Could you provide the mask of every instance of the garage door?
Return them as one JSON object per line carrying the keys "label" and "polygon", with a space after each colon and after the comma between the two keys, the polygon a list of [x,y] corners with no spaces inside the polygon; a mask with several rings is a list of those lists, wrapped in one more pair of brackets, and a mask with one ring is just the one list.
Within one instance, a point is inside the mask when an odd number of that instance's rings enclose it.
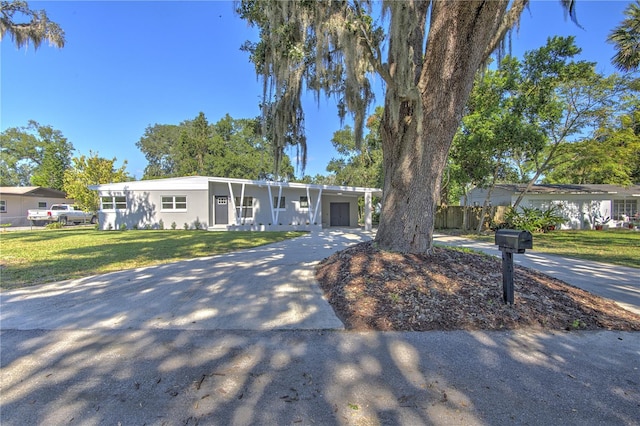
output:
{"label": "garage door", "polygon": [[330,226],[350,226],[349,213],[349,203],[330,203]]}

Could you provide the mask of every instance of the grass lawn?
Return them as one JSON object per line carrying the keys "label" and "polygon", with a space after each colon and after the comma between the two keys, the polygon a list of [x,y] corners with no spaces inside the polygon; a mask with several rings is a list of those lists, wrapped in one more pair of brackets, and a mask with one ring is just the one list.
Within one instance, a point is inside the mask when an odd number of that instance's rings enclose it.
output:
{"label": "grass lawn", "polygon": [[190,258],[210,256],[280,241],[302,235],[304,232],[217,232],[165,230],[96,231],[92,228],[69,228],[57,230],[20,231],[4,232],[0,234],[0,289],[13,289],[30,285],[76,278],[120,270],[173,262]]}
{"label": "grass lawn", "polygon": [[[640,268],[640,232],[621,229],[612,229],[597,231],[592,230],[568,231],[553,231],[546,233],[537,233],[533,235],[533,251],[537,251],[552,254],[601,262],[631,267]],[[494,234],[486,235],[464,234],[458,236],[494,243]]]}

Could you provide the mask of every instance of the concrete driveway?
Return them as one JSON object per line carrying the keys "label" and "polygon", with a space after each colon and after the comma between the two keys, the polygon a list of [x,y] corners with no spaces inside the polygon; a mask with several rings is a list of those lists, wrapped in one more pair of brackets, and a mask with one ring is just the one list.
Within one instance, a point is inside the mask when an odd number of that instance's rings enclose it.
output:
{"label": "concrete driveway", "polygon": [[367,233],[349,231],[328,231],[242,252],[0,293],[0,422],[3,426],[64,424],[159,425],[508,425],[520,424],[606,425],[640,425],[640,333],[606,332],[487,332],[361,333],[345,332],[312,279],[313,264],[337,250],[372,237]]}
{"label": "concrete driveway", "polygon": [[63,329],[144,329],[221,330],[328,329],[342,329],[343,325],[324,298],[314,279],[314,264],[338,250],[371,238],[372,234],[360,231],[339,230],[316,233],[270,245],[223,255],[119,272],[5,292],[1,293],[0,323],[3,329],[27,330],[32,329],[52,330]]}

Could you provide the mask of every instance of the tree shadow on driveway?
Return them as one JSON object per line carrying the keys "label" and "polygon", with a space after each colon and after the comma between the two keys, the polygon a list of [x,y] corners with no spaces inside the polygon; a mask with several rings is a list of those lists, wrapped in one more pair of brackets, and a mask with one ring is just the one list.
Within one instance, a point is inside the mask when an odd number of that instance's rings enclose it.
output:
{"label": "tree shadow on driveway", "polygon": [[506,424],[638,424],[637,414],[640,403],[640,333],[604,332],[557,333],[497,332],[354,333],[344,331],[313,279],[313,264],[335,251],[366,238],[361,233],[327,232],[322,239],[309,235],[293,240],[231,254],[39,286],[1,293],[0,332],[0,419],[3,425],[44,424],[164,424],[168,425],[357,424]]}
{"label": "tree shadow on driveway", "polygon": [[200,424],[229,425],[272,424],[402,424],[406,425],[505,424],[638,424],[637,412],[640,401],[638,369],[639,333],[569,333],[553,336],[531,333],[492,332],[358,333],[341,331],[147,330],[104,330],[2,331],[2,425],[43,424]]}
{"label": "tree shadow on driveway", "polygon": [[316,235],[310,234],[291,240],[227,254],[101,275],[0,293],[2,306],[0,321],[4,329],[239,329],[261,330],[283,329],[320,329],[343,328],[341,324],[324,298],[314,278],[314,264],[337,250],[370,237],[366,233],[327,231]]}

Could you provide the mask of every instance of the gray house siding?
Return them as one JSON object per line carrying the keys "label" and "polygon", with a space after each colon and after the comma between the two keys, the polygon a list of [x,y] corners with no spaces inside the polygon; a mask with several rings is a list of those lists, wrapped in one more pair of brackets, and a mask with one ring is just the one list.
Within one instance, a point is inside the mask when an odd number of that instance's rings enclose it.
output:
{"label": "gray house siding", "polygon": [[[310,200],[307,200],[307,208],[303,207],[303,197],[307,197],[306,190],[298,188],[288,188],[286,192],[283,187],[282,197],[285,197],[285,208],[278,211],[278,224],[288,225],[321,224],[322,222],[323,211],[322,204],[318,204],[319,194],[319,190],[310,190],[309,193]],[[272,203],[278,196],[278,190],[272,187]]]}
{"label": "gray house siding", "polygon": [[[332,226],[358,227],[358,198],[363,197],[370,203],[372,194],[381,195],[381,190],[373,188],[361,188],[283,183],[209,177],[185,177],[100,185],[91,188],[98,191],[100,197],[107,197],[107,208],[101,208],[99,215],[100,229],[141,228],[159,228],[161,222],[166,230],[174,223],[179,230],[186,226],[191,229],[198,227],[214,230],[259,229],[317,229]],[[340,216],[339,226],[332,222],[330,214],[333,204],[335,220]],[[119,208],[114,208],[117,204],[116,197],[126,197],[126,207],[120,198]],[[181,208],[166,208],[168,201]]]}
{"label": "gray house siding", "polygon": [[[318,197],[319,190],[311,190],[308,197],[305,189],[293,188],[283,188],[281,192],[277,186],[271,186],[270,191],[268,185],[258,186],[245,184],[243,191],[242,184],[232,183],[229,190],[229,183],[219,182],[210,182],[210,189],[212,204],[210,223],[215,227],[249,225],[298,225],[310,223]],[[228,219],[227,224],[216,221],[216,197],[228,197],[226,212]],[[301,207],[302,197],[306,196],[309,207]],[[284,198],[281,209],[278,199]],[[244,205],[240,212],[240,202]],[[311,208],[312,216],[308,214]],[[311,204],[308,201],[311,197]],[[322,212],[318,212],[319,217]]]}
{"label": "gray house siding", "polygon": [[[162,218],[165,228],[170,227],[175,222],[178,228],[184,228],[186,224],[189,229],[194,229],[197,227],[206,229],[210,225],[209,216],[208,193],[206,190],[166,190],[159,191],[154,199],[155,203],[160,206],[159,211],[158,218]],[[175,197],[186,197],[186,202],[187,206],[186,211],[178,211],[162,208],[162,197]]]}
{"label": "gray house siding", "polygon": [[[231,191],[227,182],[209,182],[209,193],[212,207],[210,211],[210,223],[215,227],[220,227],[226,229],[228,225],[251,225],[261,223],[268,223],[268,211],[265,211],[266,189],[262,189],[255,186],[245,184],[243,193],[242,184],[231,184]],[[221,218],[216,217],[216,197],[227,197],[226,212],[227,219],[226,223],[219,223]],[[243,207],[238,221],[238,210],[241,198],[244,205],[250,197],[252,205]],[[217,208],[219,212],[220,205]]]}
{"label": "gray house siding", "polygon": [[[202,227],[207,227],[209,211],[207,201],[207,191],[179,189],[171,190],[161,190],[135,191],[128,190],[124,191],[112,191],[101,193],[100,196],[124,196],[126,200],[126,208],[120,209],[99,210],[99,228],[103,230],[114,229],[119,229],[124,226],[128,229],[149,227],[155,229],[161,228],[161,221],[164,228],[168,229],[175,223],[176,228],[184,229],[186,223],[188,228],[194,229],[199,222]],[[186,209],[164,209],[162,201],[164,197],[186,197]]]}

